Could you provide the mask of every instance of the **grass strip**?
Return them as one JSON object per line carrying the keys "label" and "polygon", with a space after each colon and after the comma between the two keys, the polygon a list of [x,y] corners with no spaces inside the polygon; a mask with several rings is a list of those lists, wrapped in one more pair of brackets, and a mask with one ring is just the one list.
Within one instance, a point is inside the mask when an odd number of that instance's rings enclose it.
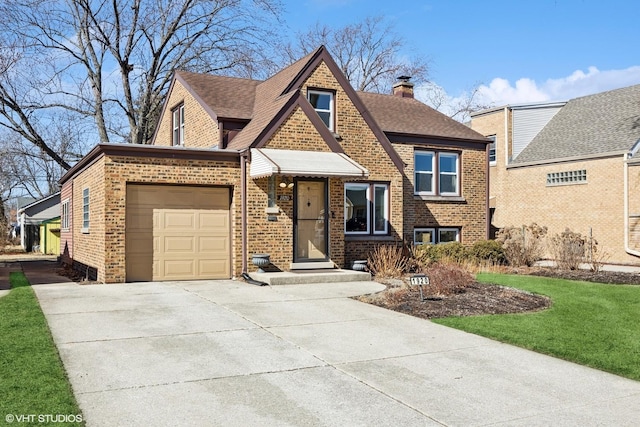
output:
{"label": "grass strip", "polygon": [[614,285],[531,276],[482,273],[477,276],[479,281],[507,286],[549,296],[553,302],[552,307],[544,311],[532,313],[467,317],[454,317],[432,320],[437,323],[494,339],[636,380],[640,380],[640,298],[640,286]]}
{"label": "grass strip", "polygon": [[12,289],[10,293],[0,299],[0,425],[13,424],[23,426],[27,425],[48,426],[83,426],[82,417],[46,321],[32,288],[22,272],[11,272],[10,279]]}

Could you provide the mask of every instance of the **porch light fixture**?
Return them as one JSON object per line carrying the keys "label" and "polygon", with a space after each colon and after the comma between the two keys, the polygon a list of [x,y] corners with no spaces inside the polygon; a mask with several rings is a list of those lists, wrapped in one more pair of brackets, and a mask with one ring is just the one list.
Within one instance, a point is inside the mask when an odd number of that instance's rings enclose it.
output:
{"label": "porch light fixture", "polygon": [[287,187],[291,189],[294,187],[294,183],[291,181],[290,181],[288,177],[284,177],[282,181],[280,182],[279,186],[282,188],[287,188]]}

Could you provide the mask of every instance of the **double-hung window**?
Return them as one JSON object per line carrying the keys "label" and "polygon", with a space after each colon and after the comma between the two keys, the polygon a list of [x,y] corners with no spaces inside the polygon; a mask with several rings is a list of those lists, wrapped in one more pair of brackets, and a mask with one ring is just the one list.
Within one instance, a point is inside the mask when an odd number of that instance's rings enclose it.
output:
{"label": "double-hung window", "polygon": [[414,245],[430,244],[434,244],[460,241],[460,228],[445,227],[441,228],[414,228]]}
{"label": "double-hung window", "polygon": [[334,123],[335,119],[334,114],[334,96],[333,92],[316,90],[308,90],[308,98],[309,102],[329,129],[329,130],[334,131]]}
{"label": "double-hung window", "polygon": [[84,188],[82,194],[83,209],[83,213],[82,232],[89,232],[90,218],[89,214],[90,202],[90,193],[89,188]]}
{"label": "double-hung window", "polygon": [[172,115],[172,145],[177,146],[184,146],[184,104],[181,104],[173,110]]}
{"label": "double-hung window", "polygon": [[347,183],[345,186],[345,233],[355,235],[364,235],[377,234],[381,235],[388,234],[389,228],[389,186],[385,183]]}
{"label": "double-hung window", "polygon": [[426,195],[459,196],[459,153],[449,152],[415,151],[414,156],[414,193],[418,195]]}

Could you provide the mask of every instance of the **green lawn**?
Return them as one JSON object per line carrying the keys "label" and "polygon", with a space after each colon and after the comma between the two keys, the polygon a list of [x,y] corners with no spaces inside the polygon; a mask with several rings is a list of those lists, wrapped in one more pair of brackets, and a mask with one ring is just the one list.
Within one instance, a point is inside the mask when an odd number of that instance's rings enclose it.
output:
{"label": "green lawn", "polygon": [[[85,422],[64,422],[75,419],[77,415],[81,421],[81,414],[52,338],[44,316],[30,284],[22,273],[11,273],[12,291],[0,300],[0,425],[7,425],[11,422],[16,425],[46,425],[57,426],[84,425]],[[31,422],[20,422],[27,419]]]}
{"label": "green lawn", "polygon": [[523,347],[640,381],[640,286],[610,285],[530,276],[481,273],[477,280],[516,288],[551,297],[553,304],[551,308],[540,312],[524,314],[479,316],[475,317],[454,317],[434,320],[434,322]]}

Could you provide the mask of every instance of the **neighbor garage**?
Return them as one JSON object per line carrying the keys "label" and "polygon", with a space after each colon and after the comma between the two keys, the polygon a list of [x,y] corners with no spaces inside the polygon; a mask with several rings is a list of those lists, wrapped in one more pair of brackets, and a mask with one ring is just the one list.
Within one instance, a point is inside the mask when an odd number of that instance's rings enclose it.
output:
{"label": "neighbor garage", "polygon": [[126,228],[125,232],[126,258],[126,281],[151,281],[214,279],[231,278],[230,217],[230,189],[226,187],[126,184]]}

